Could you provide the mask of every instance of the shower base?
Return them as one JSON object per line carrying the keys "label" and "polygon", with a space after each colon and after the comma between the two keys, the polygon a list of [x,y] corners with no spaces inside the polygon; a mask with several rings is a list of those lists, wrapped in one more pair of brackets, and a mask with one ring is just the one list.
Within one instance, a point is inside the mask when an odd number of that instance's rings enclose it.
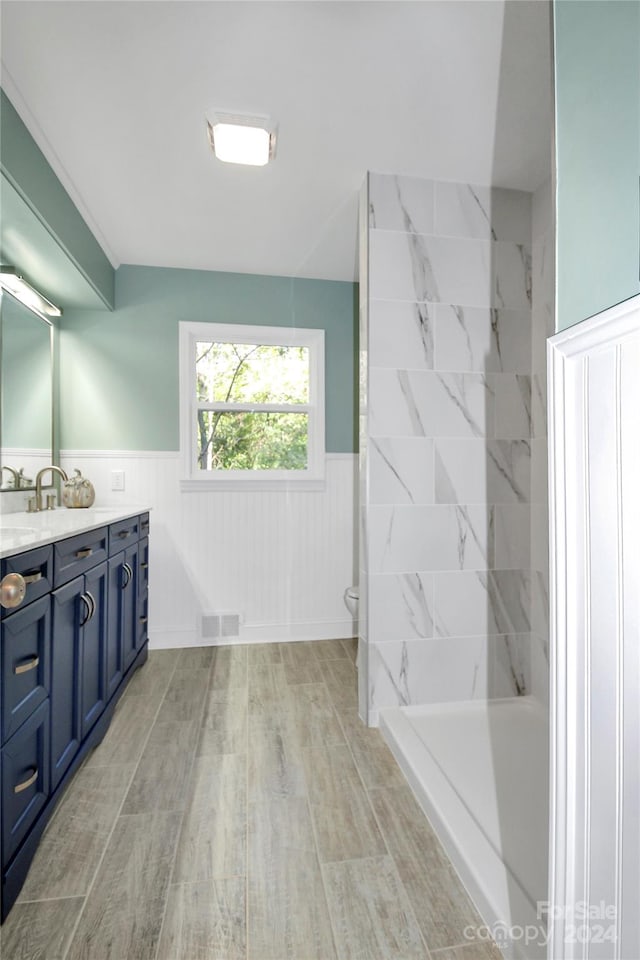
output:
{"label": "shower base", "polygon": [[548,721],[542,705],[532,697],[499,700],[463,702],[382,710],[380,714],[380,728],[480,914],[507,957],[532,959],[546,957],[544,928],[546,919],[537,906],[548,899]]}

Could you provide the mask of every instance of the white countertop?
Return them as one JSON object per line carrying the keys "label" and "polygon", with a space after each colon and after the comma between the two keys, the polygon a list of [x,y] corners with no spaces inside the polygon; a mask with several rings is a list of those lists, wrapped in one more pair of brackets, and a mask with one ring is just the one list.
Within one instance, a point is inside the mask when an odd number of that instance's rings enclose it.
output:
{"label": "white countertop", "polygon": [[128,504],[120,506],[101,506],[82,509],[69,509],[64,507],[32,513],[23,512],[0,514],[0,558],[2,558],[119,521],[128,517],[148,512],[150,508],[145,505]]}

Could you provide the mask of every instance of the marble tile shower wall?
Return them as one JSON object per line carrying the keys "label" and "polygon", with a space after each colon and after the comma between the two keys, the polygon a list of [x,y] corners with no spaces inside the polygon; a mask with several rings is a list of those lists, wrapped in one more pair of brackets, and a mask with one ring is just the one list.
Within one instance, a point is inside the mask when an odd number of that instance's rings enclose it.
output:
{"label": "marble tile shower wall", "polygon": [[532,348],[531,194],[383,175],[368,175],[368,258],[363,325],[366,336],[365,458],[366,485],[362,492],[366,520],[361,561],[368,657],[369,720],[375,724],[380,707],[473,698],[512,696],[531,691],[531,560]]}

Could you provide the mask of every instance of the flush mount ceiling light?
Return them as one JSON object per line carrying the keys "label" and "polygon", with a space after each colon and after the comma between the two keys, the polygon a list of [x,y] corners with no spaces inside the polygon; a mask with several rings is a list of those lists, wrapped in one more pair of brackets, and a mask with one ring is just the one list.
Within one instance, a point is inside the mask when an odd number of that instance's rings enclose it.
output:
{"label": "flush mount ceiling light", "polygon": [[27,307],[47,321],[52,317],[58,317],[62,315],[62,310],[49,301],[33,287],[17,272],[15,267],[7,265],[0,265],[0,287],[6,290]]}
{"label": "flush mount ceiling light", "polygon": [[212,149],[217,158],[223,162],[259,166],[265,165],[275,156],[276,133],[268,117],[254,117],[213,111],[207,121],[209,140]]}

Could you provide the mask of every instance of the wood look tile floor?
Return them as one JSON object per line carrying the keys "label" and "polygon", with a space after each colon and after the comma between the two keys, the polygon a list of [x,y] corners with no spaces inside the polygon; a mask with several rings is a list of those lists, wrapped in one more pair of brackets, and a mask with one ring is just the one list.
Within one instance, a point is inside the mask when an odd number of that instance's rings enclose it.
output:
{"label": "wood look tile floor", "polygon": [[316,642],[152,652],[125,692],[106,736],[74,778],[47,829],[20,896],[0,932],[1,960],[415,960],[501,960],[494,944],[470,942],[464,931],[482,923],[378,731],[365,729],[358,718],[353,641]]}

